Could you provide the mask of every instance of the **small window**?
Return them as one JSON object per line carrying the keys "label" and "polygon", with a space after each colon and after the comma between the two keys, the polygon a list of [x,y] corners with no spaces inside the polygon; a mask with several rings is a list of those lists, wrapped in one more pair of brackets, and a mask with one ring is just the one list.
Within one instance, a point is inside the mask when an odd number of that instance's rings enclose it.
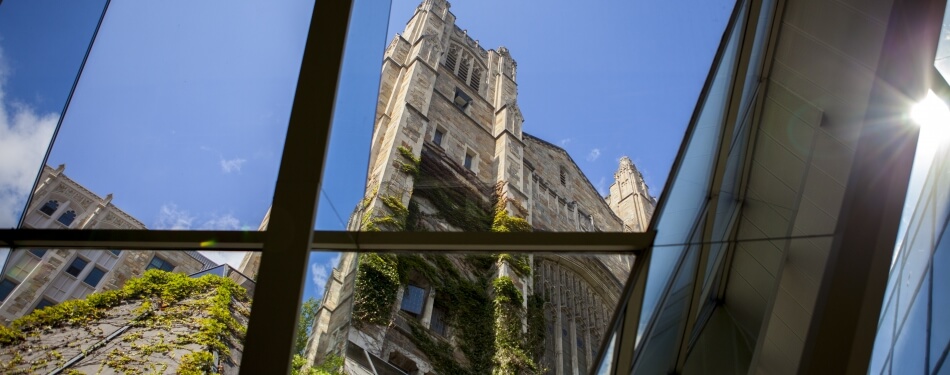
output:
{"label": "small window", "polygon": [[74,259],[74,260],[66,270],[66,274],[67,273],[77,278],[79,274],[80,274],[88,263],[88,261],[78,257]]}
{"label": "small window", "polygon": [[463,110],[467,109],[470,104],[472,100],[466,93],[458,88],[456,88],[454,103],[459,109]]}
{"label": "small window", "polygon": [[6,300],[6,299],[10,294],[15,289],[18,284],[10,279],[4,278],[0,283],[0,301]]}
{"label": "small window", "polygon": [[473,157],[470,153],[466,153],[464,160],[463,165],[465,168],[470,170],[472,169]]}
{"label": "small window", "polygon": [[57,303],[45,298],[43,298],[36,306],[33,310],[38,310],[51,306],[55,305]]}
{"label": "small window", "polygon": [[109,250],[113,255],[118,256],[120,255],[120,250]]}
{"label": "small window", "polygon": [[440,335],[445,336],[446,334],[446,326],[447,314],[446,310],[443,306],[437,305],[433,307],[431,319],[431,330]]}
{"label": "small window", "polygon": [[566,178],[566,170],[563,168],[565,167],[560,167],[560,181],[563,187],[564,186],[566,185],[567,176]]}
{"label": "small window", "polygon": [[437,145],[441,146],[442,140],[444,136],[444,134],[440,129],[436,129],[433,138],[433,142]]}
{"label": "small window", "polygon": [[47,249],[30,249],[29,252],[33,255],[39,258],[43,258],[47,251]]}
{"label": "small window", "polygon": [[96,287],[106,273],[107,272],[97,267],[94,267],[86,277],[83,281],[87,284],[93,287]]}
{"label": "small window", "polygon": [[424,289],[414,285],[407,285],[401,304],[401,310],[408,312],[414,315],[421,314],[424,303],[425,291]]}
{"label": "small window", "polygon": [[173,270],[175,266],[171,263],[160,258],[156,256],[154,256],[145,270],[155,269],[159,269],[165,271],[169,271],[169,272]]}
{"label": "small window", "polygon": [[61,215],[58,220],[61,223],[67,226],[71,225],[77,215],[76,215],[75,211],[71,210],[69,210]]}
{"label": "small window", "polygon": [[55,200],[50,200],[40,208],[40,211],[47,215],[53,215],[59,206],[59,202]]}
{"label": "small window", "polygon": [[471,57],[468,53],[464,53],[456,74],[461,80],[466,81],[468,78],[469,67],[471,63]]}

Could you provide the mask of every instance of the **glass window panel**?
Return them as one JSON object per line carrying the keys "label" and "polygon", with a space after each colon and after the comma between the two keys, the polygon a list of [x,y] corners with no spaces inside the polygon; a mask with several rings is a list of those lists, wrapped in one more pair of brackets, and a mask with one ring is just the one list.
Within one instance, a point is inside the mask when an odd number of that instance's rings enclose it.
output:
{"label": "glass window panel", "polygon": [[[275,5],[257,1],[226,4],[175,2],[110,4],[55,141],[30,213],[41,215],[38,206],[55,199],[70,213],[56,218],[64,225],[84,229],[199,229],[244,230],[258,228],[270,204],[314,1],[296,0]],[[30,216],[24,223],[33,228],[56,228],[57,223]]]}
{"label": "glass window panel", "polygon": [[22,281],[27,277],[40,262],[40,260],[34,257],[23,254],[17,254],[18,256],[13,259],[13,266],[8,270],[7,275],[15,280]]}
{"label": "glass window panel", "polygon": [[29,252],[39,258],[43,258],[47,251],[47,249],[30,249]]}
{"label": "glass window panel", "polygon": [[[496,2],[476,6],[409,0],[393,1],[390,17],[357,1],[347,46],[333,126],[347,131],[333,131],[316,227],[320,230],[345,227],[351,230],[414,230],[416,222],[403,225],[402,212],[415,205],[431,219],[423,225],[431,230],[489,231],[493,225],[495,185],[500,183],[508,214],[528,221],[532,229],[548,231],[645,231],[653,212],[656,195],[664,184],[701,86],[699,77],[705,75],[734,2],[672,4],[642,9],[643,4],[612,0],[607,22],[602,7],[577,7],[569,3],[548,3],[540,13],[537,6]],[[532,30],[561,31],[564,17],[594,26],[560,40],[523,28],[523,19],[532,19]],[[656,20],[666,16],[689,22],[705,32],[685,34]],[[676,49],[659,48],[648,35],[668,35]],[[565,45],[585,46],[582,54],[562,54]],[[598,69],[586,69],[583,76],[576,76],[576,67],[588,66],[597,60]],[[561,185],[558,164],[566,167],[565,183]],[[631,51],[651,55],[656,59],[637,59]],[[483,9],[506,8],[503,16]],[[390,19],[388,32],[380,29]]]}
{"label": "glass window panel", "polygon": [[5,277],[0,283],[0,301],[5,300],[16,287],[17,283]]}
{"label": "glass window panel", "polygon": [[685,255],[683,262],[659,310],[652,326],[649,331],[644,331],[649,337],[641,342],[648,343],[642,348],[634,369],[634,373],[651,374],[668,373],[674,366],[685,323],[685,318],[689,310],[691,294],[697,265],[699,250],[698,246],[692,246]]}
{"label": "glass window panel", "polygon": [[950,279],[950,231],[945,227],[932,261],[932,279],[931,304],[930,349],[931,367],[935,366],[942,355],[950,345],[950,321],[945,317],[950,317]]}
{"label": "glass window panel", "polygon": [[905,241],[909,241],[909,245],[905,249],[906,257],[902,266],[901,277],[901,289],[898,295],[899,299],[898,319],[906,313],[914,296],[914,292],[923,280],[923,275],[927,271],[934,248],[934,211],[932,195],[929,191],[921,198],[921,203],[915,211],[913,219],[907,231],[909,235]]}
{"label": "glass window panel", "polygon": [[893,364],[894,368],[900,369],[900,373],[913,374],[922,374],[926,372],[927,366],[926,359],[928,351],[927,335],[928,317],[929,284],[925,283],[917,294],[912,306],[900,330],[894,345]]}
{"label": "glass window panel", "polygon": [[[517,346],[524,345],[531,362],[553,373],[588,373],[594,365],[590,359],[597,357],[621,291],[620,280],[628,276],[626,264],[633,260],[621,255],[489,254],[446,254],[437,252],[414,254],[365,254],[312,252],[310,260],[308,279],[331,305],[321,308],[315,318],[305,357],[314,364],[320,364],[332,355],[346,356],[345,363],[366,363],[361,351],[345,350],[346,338],[367,337],[382,344],[370,345],[360,339],[349,343],[400,368],[432,368],[434,373],[491,373],[495,365],[492,359],[499,339]],[[421,352],[426,356],[412,354],[409,363],[381,349],[396,345],[399,355]],[[305,299],[317,293],[305,290]],[[390,327],[384,334],[379,327]],[[460,352],[464,360],[455,357]]]}
{"label": "glass window panel", "polygon": [[[724,110],[733,76],[740,33],[734,31],[726,46],[722,60],[714,75],[706,100],[702,105],[692,134],[687,135],[687,149],[679,169],[673,177],[675,182],[669,189],[666,204],[657,223],[657,236],[654,242],[656,247],[652,255],[644,299],[639,331],[641,333],[656,311],[658,301],[672,275],[676,265],[686,247],[673,245],[684,243],[689,236],[698,215],[702,212],[707,200],[711,167],[714,160],[716,147],[719,143],[724,114]],[[744,9],[739,19],[744,19]]]}
{"label": "glass window panel", "polygon": [[409,284],[405,289],[402,299],[401,310],[406,311],[412,314],[421,314],[425,302],[424,300],[426,292],[424,288]]}
{"label": "glass window panel", "polygon": [[81,258],[77,257],[72,262],[65,272],[73,276],[78,277],[88,263],[89,262]]}
{"label": "glass window panel", "polygon": [[93,267],[84,279],[83,281],[87,284],[93,287],[97,286],[106,272],[98,267]]}
{"label": "glass window panel", "polygon": [[159,269],[165,271],[172,271],[175,267],[175,265],[155,255],[152,259],[146,269]]}
{"label": "glass window panel", "polygon": [[[28,0],[7,0],[0,7],[0,73],[3,77],[0,87],[0,148],[16,156],[0,167],[0,227],[9,228],[17,226],[47,151],[48,146],[104,6],[104,0],[72,2],[51,7]],[[56,204],[47,205],[48,201],[43,201],[33,209],[37,214],[55,218]]]}
{"label": "glass window panel", "polygon": [[888,299],[882,313],[882,317],[878,327],[871,359],[869,373],[874,374],[879,374],[885,371],[884,361],[889,357],[893,347],[893,341],[896,324],[895,319],[895,310],[896,302],[892,299]]}
{"label": "glass window panel", "polygon": [[50,306],[52,306],[56,304],[55,302],[45,298],[44,298],[40,300],[40,302],[35,306],[34,310],[40,310]]}
{"label": "glass window panel", "polygon": [[[941,28],[941,35],[938,44],[934,64],[946,81],[950,75],[950,29],[945,28]],[[950,6],[945,10],[944,21],[944,25],[950,20]]]}

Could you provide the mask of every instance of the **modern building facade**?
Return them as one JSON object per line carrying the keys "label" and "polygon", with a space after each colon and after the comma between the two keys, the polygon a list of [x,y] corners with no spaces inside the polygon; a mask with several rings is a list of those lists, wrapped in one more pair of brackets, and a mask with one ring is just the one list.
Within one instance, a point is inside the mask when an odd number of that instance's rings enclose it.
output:
{"label": "modern building facade", "polygon": [[[154,251],[139,251],[31,248],[13,251],[8,259],[0,286],[0,320],[5,324],[38,308],[56,304],[69,299],[81,299],[91,293],[121,288],[128,279],[141,275],[151,268],[190,274],[219,266],[196,251],[176,252]],[[101,197],[90,191],[64,174],[65,165],[54,168],[45,166],[40,182],[33,195],[33,203],[25,212],[24,228],[39,229],[146,229],[145,225],[111,203],[112,195]]]}

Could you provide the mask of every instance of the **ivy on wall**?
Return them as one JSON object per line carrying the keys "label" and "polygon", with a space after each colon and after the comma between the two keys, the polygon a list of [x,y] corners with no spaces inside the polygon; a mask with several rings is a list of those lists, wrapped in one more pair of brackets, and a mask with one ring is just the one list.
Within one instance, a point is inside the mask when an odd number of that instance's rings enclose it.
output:
{"label": "ivy on wall", "polygon": [[[249,317],[249,299],[245,289],[228,278],[215,275],[191,278],[183,274],[150,269],[141,277],[128,280],[122,289],[91,294],[84,299],[72,300],[37,310],[12,322],[8,327],[0,326],[0,347],[12,350],[30,350],[35,341],[27,341],[28,337],[41,336],[61,327],[80,327],[101,335],[99,328],[91,329],[89,325],[105,318],[110,310],[124,304],[141,301],[140,305],[131,312],[138,317],[129,322],[133,331],[120,337],[124,350],[114,349],[106,354],[100,365],[100,372],[140,373],[151,366],[151,372],[165,372],[167,365],[156,367],[147,360],[150,356],[158,354],[169,356],[179,350],[193,350],[195,343],[200,349],[182,355],[176,371],[180,374],[203,374],[214,370],[213,353],[217,353],[222,360],[233,364],[229,349],[241,343],[247,330],[234,316]],[[65,358],[54,349],[44,346],[52,365],[59,367],[65,364]],[[189,330],[173,333],[164,333],[174,325],[185,325]],[[21,370],[15,360],[5,364],[4,370]],[[85,350],[92,352],[106,343],[101,342]],[[32,363],[38,370],[45,367],[45,363]],[[145,331],[159,333],[143,339]]]}
{"label": "ivy on wall", "polygon": [[393,306],[395,302],[400,284],[395,255],[385,254],[368,253],[360,255],[357,271],[353,316],[353,320],[358,324],[362,323],[378,325],[387,325],[392,321]]}

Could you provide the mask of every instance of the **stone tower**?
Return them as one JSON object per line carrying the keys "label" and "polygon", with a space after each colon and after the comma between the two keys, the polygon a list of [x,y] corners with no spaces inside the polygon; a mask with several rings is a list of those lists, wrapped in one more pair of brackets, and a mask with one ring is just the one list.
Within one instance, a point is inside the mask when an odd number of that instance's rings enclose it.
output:
{"label": "stone tower", "polygon": [[[385,51],[364,197],[352,214],[347,229],[361,231],[517,231],[612,232],[646,230],[653,208],[644,182],[628,157],[622,162],[614,185],[639,187],[640,207],[624,200],[620,190],[610,190],[618,205],[602,196],[565,149],[523,131],[526,120],[518,105],[517,64],[506,47],[486,50],[460,27],[446,0],[424,0],[416,9],[401,35],[396,35]],[[410,374],[454,373],[453,363],[480,374],[491,370],[491,359],[476,354],[508,349],[472,341],[472,330],[506,332],[512,337],[530,333],[550,332],[533,346],[530,361],[540,373],[563,375],[587,372],[597,354],[633,259],[626,255],[484,255],[480,258],[454,255],[356,255],[344,255],[324,290],[324,304],[317,313],[306,355],[308,363],[319,363],[329,355],[344,356],[346,369],[355,373],[386,373],[386,367]],[[499,288],[499,280],[517,297],[506,302],[533,318],[473,323],[468,318],[478,319],[467,306],[484,306]],[[394,269],[403,274],[396,280],[356,283],[356,275],[381,275]],[[458,285],[478,285],[466,293],[459,293]],[[471,353],[464,350],[483,348]]]}
{"label": "stone tower", "polygon": [[624,231],[641,232],[646,230],[652,216],[656,202],[655,198],[651,196],[642,175],[628,156],[623,156],[620,160],[620,165],[614,176],[614,182],[610,187],[610,191],[607,200],[610,207],[623,221]]}

